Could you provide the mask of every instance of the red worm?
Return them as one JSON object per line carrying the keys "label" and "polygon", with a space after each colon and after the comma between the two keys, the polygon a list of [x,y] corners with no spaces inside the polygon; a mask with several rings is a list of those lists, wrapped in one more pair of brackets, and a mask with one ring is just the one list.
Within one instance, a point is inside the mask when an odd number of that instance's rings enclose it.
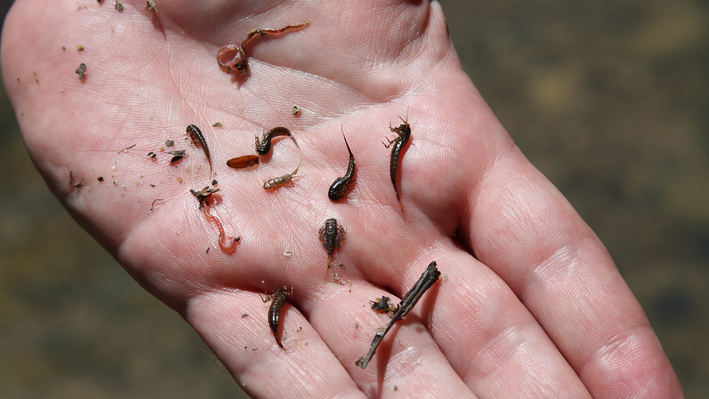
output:
{"label": "red worm", "polygon": [[217,225],[219,232],[219,246],[222,251],[226,253],[232,253],[235,249],[236,243],[240,241],[241,237],[235,237],[227,239],[221,222],[216,216],[212,215],[209,211],[210,205],[206,205],[202,207],[203,213],[208,220],[213,222]]}

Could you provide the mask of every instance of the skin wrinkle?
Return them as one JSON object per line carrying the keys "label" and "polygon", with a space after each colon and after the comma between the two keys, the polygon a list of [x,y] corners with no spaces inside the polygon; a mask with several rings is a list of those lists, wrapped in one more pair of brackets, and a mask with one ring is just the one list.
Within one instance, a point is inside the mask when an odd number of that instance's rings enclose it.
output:
{"label": "skin wrinkle", "polygon": [[[632,330],[626,330],[610,339],[608,343],[600,348],[594,355],[593,359],[589,361],[581,372],[581,374],[594,373],[590,378],[612,379],[619,379],[615,373],[610,374],[607,370],[611,370],[624,367],[628,359],[639,357],[647,357],[640,354],[648,351],[638,348],[643,346],[643,335],[647,335],[647,326],[640,325]],[[644,395],[637,390],[642,390],[647,393],[653,392],[654,385],[648,383],[647,378],[639,378],[645,376],[637,376],[638,378],[629,379],[624,378],[617,384],[612,384],[613,388],[606,394],[617,397],[622,396],[626,396],[631,393],[635,397],[644,397]],[[634,352],[633,356],[629,356],[628,352]]]}
{"label": "skin wrinkle", "polygon": [[525,303],[525,295],[537,286],[544,287],[548,287],[553,280],[563,280],[576,272],[580,266],[576,253],[579,252],[573,249],[581,244],[576,241],[561,246],[544,260],[537,264],[523,281],[520,287],[521,299]]}
{"label": "skin wrinkle", "polygon": [[[584,244],[586,240],[594,240],[590,237],[579,241],[569,243],[560,247],[544,260],[534,267],[528,277],[523,280],[519,288],[519,296],[523,303],[529,303],[529,296],[533,291],[536,295],[541,287],[546,291],[552,286],[557,286],[552,282],[567,279],[572,275],[578,277],[584,269],[580,264],[581,260],[575,255],[579,252],[575,248]],[[569,288],[567,284],[562,283],[562,287],[565,289]],[[583,281],[578,278],[574,281]],[[574,291],[579,291],[579,289],[574,289]]]}
{"label": "skin wrinkle", "polygon": [[[518,336],[518,327],[506,327],[498,333],[488,339],[485,345],[481,347],[471,360],[470,364],[477,364],[478,368],[482,364],[488,364],[494,366],[491,368],[486,368],[484,372],[487,375],[491,374],[502,365],[505,364],[505,360],[510,358],[522,342],[513,339]],[[504,344],[513,341],[517,341],[511,347]],[[505,348],[504,352],[500,352],[500,348]]]}
{"label": "skin wrinkle", "polygon": [[[504,365],[508,364],[508,360],[515,357],[523,346],[523,342],[519,340],[519,335],[516,327],[510,327],[505,329],[486,343],[475,355],[471,363],[477,364],[482,373],[478,372],[473,375],[466,376],[466,380],[473,379],[477,380],[478,386],[490,383],[494,384],[507,385],[507,383],[501,382],[504,380],[497,377],[497,371]],[[518,391],[520,387],[516,387],[512,392]]]}
{"label": "skin wrinkle", "polygon": [[[547,297],[547,293],[556,291],[551,287],[561,287],[564,291],[584,292],[577,286],[569,286],[562,282],[568,278],[568,274],[577,274],[573,272],[584,270],[579,266],[580,260],[570,254],[579,252],[572,249],[580,244],[579,242],[573,242],[561,247],[557,250],[549,257],[538,265],[524,282],[525,284],[520,289],[521,294],[520,297],[524,303],[533,303],[530,299],[530,294],[536,296],[541,294]],[[583,316],[586,325],[592,326],[599,317],[598,312],[593,310],[593,306],[588,300],[584,300],[584,308],[579,307],[580,303],[577,302],[574,306],[574,314]],[[558,280],[563,283],[558,285],[553,283]],[[557,308],[566,307],[561,302]],[[543,313],[548,314],[555,313],[542,310]],[[573,281],[582,281],[582,279],[578,278]]]}

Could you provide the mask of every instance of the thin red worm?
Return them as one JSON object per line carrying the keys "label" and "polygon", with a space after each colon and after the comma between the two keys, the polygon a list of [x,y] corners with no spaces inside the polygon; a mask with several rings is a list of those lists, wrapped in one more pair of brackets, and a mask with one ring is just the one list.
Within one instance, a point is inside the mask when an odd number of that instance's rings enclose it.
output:
{"label": "thin red worm", "polygon": [[[232,237],[231,239],[227,239],[221,222],[216,216],[212,215],[209,211],[209,205],[204,205],[202,209],[204,215],[208,220],[213,222],[217,225],[219,232],[219,246],[222,251],[226,253],[231,253],[235,250],[236,242],[240,241],[241,237]],[[229,245],[228,241],[232,241]]]}

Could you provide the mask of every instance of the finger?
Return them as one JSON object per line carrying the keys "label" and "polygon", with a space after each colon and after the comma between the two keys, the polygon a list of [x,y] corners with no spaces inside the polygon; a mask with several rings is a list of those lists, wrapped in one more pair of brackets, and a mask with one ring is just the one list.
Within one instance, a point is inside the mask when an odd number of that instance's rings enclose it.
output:
{"label": "finger", "polygon": [[[424,321],[413,312],[402,322],[398,322],[384,339],[366,369],[362,369],[354,363],[367,353],[377,329],[389,323],[389,317],[377,313],[371,309],[370,301],[383,295],[392,295],[365,282],[355,281],[352,285],[330,286],[325,290],[324,298],[310,303],[307,310],[311,322],[363,392],[369,397],[397,395],[407,397],[475,397],[452,368],[429,334]],[[398,299],[394,297],[392,301],[397,304]]]}
{"label": "finger", "polygon": [[318,334],[294,306],[286,305],[281,309],[280,315],[283,349],[278,346],[267,321],[269,303],[264,303],[258,294],[244,291],[215,291],[192,298],[187,305],[186,318],[246,392],[256,397],[270,397],[289,398],[346,396],[363,397],[358,388]]}
{"label": "finger", "polygon": [[486,264],[508,284],[539,322],[594,396],[640,395],[650,393],[659,397],[677,396],[681,391],[672,369],[648,323],[647,318],[622,278],[602,244],[561,195],[514,147],[499,155],[475,191],[480,194],[469,199],[466,227],[468,243],[480,261]]}
{"label": "finger", "polygon": [[514,397],[523,392],[525,397],[542,397],[577,398],[590,396],[583,384],[534,318],[504,282],[488,268],[462,251],[450,251],[437,257],[439,268],[443,275],[433,308],[429,327],[432,336],[456,372],[476,394],[482,397]]}

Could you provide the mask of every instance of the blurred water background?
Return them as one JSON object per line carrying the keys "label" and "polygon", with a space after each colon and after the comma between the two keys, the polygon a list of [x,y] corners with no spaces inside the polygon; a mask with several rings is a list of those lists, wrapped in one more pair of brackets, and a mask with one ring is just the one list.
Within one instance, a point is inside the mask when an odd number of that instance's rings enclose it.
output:
{"label": "blurred water background", "polygon": [[[709,3],[705,0],[580,0],[569,2],[545,0],[503,0],[483,2],[445,0],[442,5],[447,15],[451,36],[468,74],[525,154],[567,197],[606,245],[644,309],[690,398],[709,398],[709,86]],[[15,119],[3,90],[0,101],[0,398],[241,398],[239,388],[189,326],[175,313],[141,289],[67,214],[47,189],[25,151]]]}

